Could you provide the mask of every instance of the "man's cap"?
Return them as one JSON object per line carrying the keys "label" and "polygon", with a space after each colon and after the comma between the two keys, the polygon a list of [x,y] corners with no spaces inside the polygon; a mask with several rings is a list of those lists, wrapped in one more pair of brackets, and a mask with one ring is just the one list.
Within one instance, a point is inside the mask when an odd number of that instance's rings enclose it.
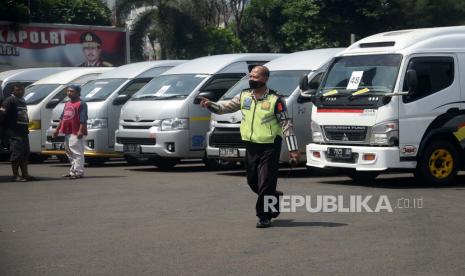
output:
{"label": "man's cap", "polygon": [[72,85],[68,85],[68,88],[73,90],[79,93],[81,92],[81,87],[79,85],[75,84],[70,84]]}
{"label": "man's cap", "polygon": [[99,47],[102,43],[101,39],[95,34],[91,32],[86,32],[80,35],[80,42],[82,43],[83,47]]}

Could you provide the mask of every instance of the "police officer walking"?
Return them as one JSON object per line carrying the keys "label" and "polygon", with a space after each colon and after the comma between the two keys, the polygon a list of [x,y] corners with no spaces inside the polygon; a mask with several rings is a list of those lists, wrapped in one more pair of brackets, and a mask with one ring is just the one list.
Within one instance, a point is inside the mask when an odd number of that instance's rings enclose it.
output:
{"label": "police officer walking", "polygon": [[246,89],[229,101],[224,101],[217,103],[212,102],[202,97],[201,105],[218,114],[230,113],[241,110],[243,116],[240,127],[241,138],[246,144],[246,160],[247,182],[251,189],[258,195],[256,203],[256,214],[259,219],[256,228],[265,228],[271,226],[271,219],[279,216],[279,206],[275,206],[278,212],[272,212],[264,208],[265,196],[278,198],[283,193],[276,190],[279,166],[280,153],[283,136],[289,150],[290,160],[298,161],[300,155],[291,120],[289,119],[284,99],[274,91],[268,88],[266,84],[269,77],[269,69],[264,66],[255,66],[249,74],[249,83],[250,89]]}

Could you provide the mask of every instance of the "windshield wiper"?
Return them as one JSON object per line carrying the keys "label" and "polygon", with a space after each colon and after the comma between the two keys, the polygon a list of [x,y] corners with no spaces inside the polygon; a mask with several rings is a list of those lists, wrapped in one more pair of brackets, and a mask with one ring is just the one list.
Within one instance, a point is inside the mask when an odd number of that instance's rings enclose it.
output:
{"label": "windshield wiper", "polygon": [[90,98],[88,99],[84,99],[85,102],[92,102],[103,101],[106,99],[102,98]]}
{"label": "windshield wiper", "polygon": [[153,95],[141,95],[141,96],[133,98],[130,100],[134,101],[146,99],[153,98],[157,98],[157,96]]}
{"label": "windshield wiper", "polygon": [[188,95],[175,94],[173,95],[161,96],[156,98],[156,100],[162,100],[176,98],[183,98],[187,96]]}

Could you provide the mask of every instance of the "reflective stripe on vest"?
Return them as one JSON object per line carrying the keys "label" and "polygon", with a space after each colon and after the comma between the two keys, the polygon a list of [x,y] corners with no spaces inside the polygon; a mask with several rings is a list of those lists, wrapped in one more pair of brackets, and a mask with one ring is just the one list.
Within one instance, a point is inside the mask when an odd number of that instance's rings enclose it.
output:
{"label": "reflective stripe on vest", "polygon": [[273,143],[277,135],[282,136],[282,129],[275,115],[275,108],[278,96],[274,94],[269,94],[262,100],[255,101],[253,97],[252,92],[248,90],[243,92],[241,96],[241,105],[242,119],[240,127],[241,136],[242,140],[257,143]]}

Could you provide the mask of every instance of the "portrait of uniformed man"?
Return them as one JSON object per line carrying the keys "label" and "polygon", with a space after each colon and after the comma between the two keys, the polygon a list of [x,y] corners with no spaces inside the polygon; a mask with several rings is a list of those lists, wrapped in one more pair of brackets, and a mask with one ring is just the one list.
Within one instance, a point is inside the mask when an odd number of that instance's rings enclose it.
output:
{"label": "portrait of uniformed man", "polygon": [[102,51],[101,47],[102,43],[101,39],[95,34],[91,32],[86,32],[81,35],[80,39],[83,49],[83,53],[86,59],[86,61],[78,65],[80,67],[112,67],[113,65],[107,61],[103,61],[101,57]]}

